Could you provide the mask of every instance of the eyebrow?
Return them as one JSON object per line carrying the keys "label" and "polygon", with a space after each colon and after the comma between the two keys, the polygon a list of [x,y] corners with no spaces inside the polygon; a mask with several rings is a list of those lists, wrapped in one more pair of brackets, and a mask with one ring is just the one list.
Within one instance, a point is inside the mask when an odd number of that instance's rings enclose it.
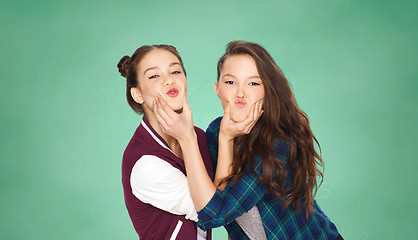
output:
{"label": "eyebrow", "polygon": [[[146,72],[150,70],[156,69],[160,68],[156,66],[152,67],[151,67],[147,69],[144,71],[144,76]],[[169,64],[169,67],[171,67],[175,65],[180,65],[180,66],[182,65],[178,62],[173,62]]]}
{"label": "eyebrow", "polygon": [[[226,73],[228,74],[223,75],[222,78],[229,76],[227,77],[237,78],[232,74]],[[261,77],[256,75],[252,76],[251,76],[246,79],[249,79],[256,78],[261,79]]]}

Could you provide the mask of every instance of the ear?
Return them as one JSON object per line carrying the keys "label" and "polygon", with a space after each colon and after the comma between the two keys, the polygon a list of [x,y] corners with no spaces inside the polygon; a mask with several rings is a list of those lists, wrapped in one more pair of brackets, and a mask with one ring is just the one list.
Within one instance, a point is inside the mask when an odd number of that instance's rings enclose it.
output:
{"label": "ear", "polygon": [[219,98],[219,83],[217,82],[215,82],[214,87],[216,93]]}
{"label": "ear", "polygon": [[140,92],[138,88],[134,87],[133,87],[130,89],[131,95],[134,101],[140,104],[143,104],[144,101]]}

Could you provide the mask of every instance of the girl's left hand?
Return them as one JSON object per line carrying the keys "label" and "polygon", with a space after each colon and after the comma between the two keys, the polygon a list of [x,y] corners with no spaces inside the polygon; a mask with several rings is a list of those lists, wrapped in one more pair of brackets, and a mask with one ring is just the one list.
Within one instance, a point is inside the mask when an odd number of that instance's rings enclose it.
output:
{"label": "girl's left hand", "polygon": [[154,114],[163,132],[175,138],[179,141],[192,139],[196,137],[194,127],[192,116],[192,112],[187,100],[186,96],[184,96],[183,107],[183,111],[179,114],[174,111],[159,94],[154,100],[153,109]]}

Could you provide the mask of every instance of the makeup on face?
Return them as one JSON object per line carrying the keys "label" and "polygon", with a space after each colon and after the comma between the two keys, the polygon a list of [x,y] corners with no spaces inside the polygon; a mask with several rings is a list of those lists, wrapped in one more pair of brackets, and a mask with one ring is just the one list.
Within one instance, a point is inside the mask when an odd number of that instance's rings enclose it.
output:
{"label": "makeup on face", "polygon": [[231,104],[230,118],[234,121],[239,122],[244,120],[248,115],[251,108],[255,103],[264,98],[264,88],[263,83],[259,75],[255,62],[251,56],[247,55],[234,55],[226,58],[223,64],[219,80],[215,85],[215,89],[224,109],[229,104]]}
{"label": "makeup on face", "polygon": [[168,51],[160,49],[155,49],[146,54],[138,65],[138,80],[139,84],[138,88],[144,102],[142,105],[149,113],[152,108],[154,99],[160,94],[171,108],[176,111],[182,109],[183,105],[183,97],[187,92],[186,77],[179,61],[175,55]]}
{"label": "makeup on face", "polygon": [[167,93],[168,96],[173,98],[178,96],[179,92],[180,91],[176,88],[172,88],[168,90]]}
{"label": "makeup on face", "polygon": [[238,108],[242,108],[246,106],[246,101],[243,99],[239,98],[235,100],[235,103]]}

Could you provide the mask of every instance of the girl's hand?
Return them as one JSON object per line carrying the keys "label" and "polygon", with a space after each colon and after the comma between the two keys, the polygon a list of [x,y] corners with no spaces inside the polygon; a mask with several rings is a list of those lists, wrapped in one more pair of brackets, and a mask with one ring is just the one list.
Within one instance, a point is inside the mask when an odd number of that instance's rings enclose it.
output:
{"label": "girl's hand", "polygon": [[163,132],[175,138],[179,141],[183,140],[187,140],[196,138],[196,134],[194,130],[194,126],[192,117],[192,113],[186,97],[184,96],[183,106],[183,110],[181,114],[176,113],[166,102],[159,94],[154,100],[153,109],[154,114]]}
{"label": "girl's hand", "polygon": [[248,134],[261,116],[263,112],[262,107],[262,99],[255,104],[251,108],[248,115],[244,120],[240,122],[236,122],[231,119],[230,112],[231,108],[231,104],[228,104],[224,111],[224,114],[221,122],[220,129],[219,138],[228,141],[232,141],[235,137]]}

